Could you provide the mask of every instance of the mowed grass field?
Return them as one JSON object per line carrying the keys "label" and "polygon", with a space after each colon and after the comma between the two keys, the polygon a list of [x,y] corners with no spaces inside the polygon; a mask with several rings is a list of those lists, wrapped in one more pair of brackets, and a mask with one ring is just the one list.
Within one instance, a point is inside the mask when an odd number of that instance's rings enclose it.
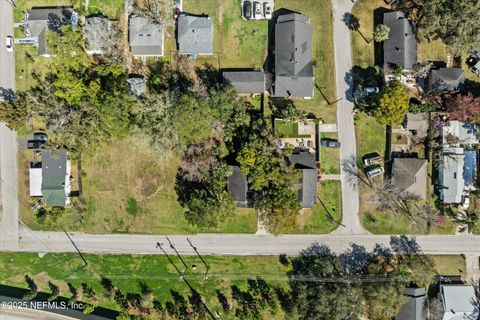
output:
{"label": "mowed grass field", "polygon": [[201,232],[255,233],[257,228],[257,216],[254,209],[236,209],[227,220],[216,228],[201,229],[188,224],[184,217],[184,210],[177,201],[177,196],[174,189],[179,160],[175,158],[165,161],[159,160],[158,156],[133,140],[128,139],[112,141],[111,145],[100,148],[92,156],[83,156],[81,170],[85,208],[81,214],[70,207],[63,216],[55,222],[50,219],[41,224],[38,223],[31,208],[27,205],[28,199],[28,170],[20,170],[23,183],[21,181],[22,207],[22,220],[33,229],[48,230],[58,230],[62,229],[92,233],[144,233],[167,234],[185,234]]}

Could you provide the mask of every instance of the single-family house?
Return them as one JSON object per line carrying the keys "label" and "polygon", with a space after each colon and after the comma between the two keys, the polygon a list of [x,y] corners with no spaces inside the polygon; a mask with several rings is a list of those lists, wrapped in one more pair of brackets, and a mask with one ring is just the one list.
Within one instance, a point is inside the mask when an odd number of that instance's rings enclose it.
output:
{"label": "single-family house", "polygon": [[465,188],[465,183],[463,174],[464,166],[464,149],[459,147],[443,148],[442,155],[442,159],[439,172],[440,187],[439,188],[440,199],[445,203],[450,203],[457,204],[462,202]]}
{"label": "single-family house", "polygon": [[477,125],[473,123],[463,122],[458,121],[449,121],[447,125],[443,126],[442,130],[443,144],[445,146],[471,146],[479,143],[478,134],[478,129]]}
{"label": "single-family house", "polygon": [[57,150],[53,151],[47,150],[43,150],[41,155],[42,159],[41,163],[37,163],[31,166],[29,173],[30,196],[35,197],[43,197],[45,204],[54,207],[62,207],[69,204],[69,197],[71,189],[71,185],[70,181],[71,177],[71,170],[70,161],[66,150]]}
{"label": "single-family house", "polygon": [[87,54],[94,55],[103,55],[105,50],[108,50],[110,46],[110,42],[115,35],[115,30],[112,24],[113,23],[108,17],[102,16],[90,16],[85,18],[85,24],[83,29],[84,33],[85,45],[85,50]]}
{"label": "single-family house", "polygon": [[411,134],[420,138],[424,138],[427,136],[429,125],[429,114],[426,112],[416,113],[412,113],[408,112],[406,116],[405,120],[403,124],[404,129],[408,130]]}
{"label": "single-family house", "polygon": [[264,72],[256,70],[251,70],[247,71],[226,71],[222,72],[223,78],[225,83],[231,85],[236,89],[238,93],[243,94],[261,94],[265,92],[265,76]]}
{"label": "single-family house", "polygon": [[275,26],[274,72],[274,79],[271,91],[272,96],[277,97],[299,97],[307,99],[312,98],[314,94],[314,82],[312,56],[312,29],[308,17],[297,13],[291,13],[278,16]]}
{"label": "single-family house", "polygon": [[177,20],[177,40],[178,50],[180,54],[189,55],[193,57],[200,55],[209,55],[213,54],[213,22],[211,18],[207,16],[198,16],[181,13]]}
{"label": "single-family house", "polygon": [[405,16],[403,12],[396,11],[398,12],[388,12],[383,15],[383,23],[390,28],[389,38],[383,42],[384,56],[384,64],[397,65],[406,71],[410,71],[414,70],[415,65],[417,62],[417,42],[415,34],[413,31],[412,24]]}
{"label": "single-family house", "polygon": [[74,11],[73,7],[33,7],[26,16],[26,22],[25,20],[26,27],[25,32],[27,37],[34,38],[38,47],[38,54],[42,56],[50,56],[47,46],[47,30],[58,32],[61,27],[69,24],[75,26],[78,24],[78,14]]}
{"label": "single-family house", "polygon": [[438,69],[431,70],[429,77],[429,91],[448,91],[450,92],[455,91],[462,91],[465,80],[465,76],[463,70],[459,68],[440,68]]}
{"label": "single-family house", "polygon": [[477,319],[479,315],[478,302],[475,293],[474,287],[470,285],[454,285],[450,284],[448,285],[444,284],[440,285],[439,298],[442,303],[444,312],[442,320],[458,320]]}
{"label": "single-family house", "polygon": [[427,175],[427,159],[407,158],[394,158],[392,172],[392,182],[394,186],[399,192],[401,194],[408,194],[420,199],[426,199]]}
{"label": "single-family house", "polygon": [[395,320],[426,320],[427,310],[426,305],[427,301],[425,292],[425,288],[406,288],[404,291],[404,295],[408,300],[402,307],[397,315],[396,314]]}
{"label": "single-family house", "polygon": [[133,13],[129,18],[129,40],[130,50],[133,56],[148,57],[164,56],[164,27],[160,24],[151,22],[145,17]]}
{"label": "single-family house", "polygon": [[296,170],[301,170],[302,175],[297,185],[298,189],[298,195],[301,208],[311,208],[315,206],[317,195],[317,173],[315,157],[305,149],[299,148],[295,148],[292,154],[289,159],[290,162]]}
{"label": "single-family house", "polygon": [[247,177],[244,175],[239,166],[231,166],[232,170],[232,174],[228,177],[228,190],[232,196],[235,202],[237,207],[245,208],[249,207],[248,199],[247,195],[248,191]]}

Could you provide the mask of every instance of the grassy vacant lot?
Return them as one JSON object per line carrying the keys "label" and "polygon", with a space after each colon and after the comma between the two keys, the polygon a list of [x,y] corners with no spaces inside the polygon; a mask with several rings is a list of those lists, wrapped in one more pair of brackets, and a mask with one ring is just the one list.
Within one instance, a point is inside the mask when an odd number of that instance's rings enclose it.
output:
{"label": "grassy vacant lot", "polygon": [[[137,233],[180,234],[202,232],[254,233],[257,227],[256,212],[252,209],[237,209],[232,213],[232,217],[228,219],[217,228],[213,229],[199,229],[188,224],[183,216],[184,210],[178,203],[174,188],[177,169],[179,163],[177,159],[162,161],[145,147],[137,146],[133,140],[113,141],[110,146],[106,146],[100,149],[92,156],[83,156],[82,163],[83,194],[86,204],[85,210],[81,215],[72,209],[68,211],[62,218],[54,222],[49,220],[39,225],[28,206],[23,211],[22,220],[32,228],[37,229],[57,230],[61,227],[68,229],[94,233]],[[26,189],[22,191],[27,199],[23,199],[21,203],[27,203],[28,183]]]}
{"label": "grassy vacant lot", "polygon": [[337,222],[341,222],[342,218],[342,210],[341,187],[340,181],[328,180],[330,181],[324,181],[319,185],[318,196],[320,199],[314,208],[310,209],[305,209],[303,214],[299,215],[297,219],[297,228],[290,233],[322,234],[328,233],[334,230],[339,226]]}
{"label": "grassy vacant lot", "polygon": [[[83,268],[83,263],[78,255],[70,254],[47,254],[41,258],[36,254],[28,253],[8,254],[3,252],[0,256],[0,284],[16,286],[26,288],[24,277],[27,273],[33,277],[40,291],[49,292],[48,285],[49,279],[61,288],[61,294],[69,298],[67,283],[72,283],[81,293],[81,284],[86,281],[97,293],[100,305],[112,309],[118,309],[114,301],[103,296],[103,289],[99,281],[101,276],[108,278],[125,293],[130,292],[140,293],[140,284],[145,284],[151,289],[153,293],[162,303],[171,300],[170,289],[185,295],[190,294],[186,282],[181,282],[174,268],[164,256],[97,255],[84,255],[89,265]],[[277,256],[248,257],[222,257],[206,256],[204,258],[210,268],[208,281],[202,280],[205,269],[200,259],[196,257],[183,257],[188,267],[196,263],[198,270],[189,269],[186,278],[189,282],[203,297],[207,305],[214,311],[222,311],[216,295],[216,289],[220,290],[230,299],[230,285],[236,285],[242,289],[247,287],[247,279],[259,276],[271,281],[278,279],[275,283],[286,287],[286,276]],[[181,263],[176,256],[172,256],[172,260],[180,267]]]}
{"label": "grassy vacant lot", "polygon": [[[322,172],[329,174],[340,174],[340,162],[339,149],[335,148],[331,148],[320,146],[320,161]],[[321,133],[321,138],[327,138],[338,139],[337,133]]]}
{"label": "grassy vacant lot", "polygon": [[120,14],[124,12],[124,4],[125,0],[89,0],[88,14],[96,14],[100,13],[112,18],[119,18]]}
{"label": "grassy vacant lot", "polygon": [[373,152],[377,152],[383,157],[385,150],[386,141],[385,132],[385,126],[377,122],[374,118],[369,116],[364,113],[357,113],[355,117],[356,142],[357,148],[357,155],[359,160],[366,154]]}
{"label": "grassy vacant lot", "polygon": [[38,50],[36,47],[28,45],[15,45],[15,58],[16,80],[16,88],[21,91],[25,90],[33,86],[36,82],[32,76],[32,72],[36,72],[41,74],[46,72],[49,67],[49,58],[43,57],[38,56]]}

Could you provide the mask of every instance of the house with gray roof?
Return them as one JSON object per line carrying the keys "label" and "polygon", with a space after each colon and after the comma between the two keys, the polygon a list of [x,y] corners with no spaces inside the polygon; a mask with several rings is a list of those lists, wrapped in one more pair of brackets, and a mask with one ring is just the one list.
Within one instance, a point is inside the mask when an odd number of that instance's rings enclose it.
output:
{"label": "house with gray roof", "polygon": [[407,302],[403,305],[398,314],[396,315],[395,320],[425,320],[427,315],[427,306],[426,308],[427,301],[425,292],[425,288],[406,288],[403,295],[407,298]]}
{"label": "house with gray roof", "polygon": [[248,199],[247,194],[248,190],[247,177],[244,175],[239,166],[235,165],[236,166],[231,166],[232,170],[232,174],[228,178],[228,190],[232,196],[235,202],[236,206],[241,208],[245,208],[249,207]]}
{"label": "house with gray roof", "polygon": [[116,40],[121,41],[121,39],[114,39],[116,35],[115,28],[113,27],[113,23],[108,17],[104,16],[90,16],[85,18],[85,24],[83,30],[84,31],[85,49],[86,53],[92,55],[103,55],[105,51],[111,48],[110,42]]}
{"label": "house with gray roof", "polygon": [[226,71],[222,72],[223,78],[225,83],[231,85],[236,89],[238,93],[243,94],[261,94],[265,92],[265,76],[264,72],[256,70],[250,70],[246,71]]}
{"label": "house with gray roof", "polygon": [[431,70],[429,77],[429,91],[448,91],[450,92],[455,91],[461,91],[463,88],[465,80],[465,76],[463,70],[459,68],[441,68],[437,69]]}
{"label": "house with gray roof", "polygon": [[149,57],[164,56],[164,30],[162,25],[150,22],[147,18],[133,13],[129,18],[129,40],[130,50],[133,56]]}
{"label": "house with gray roof", "polygon": [[312,58],[312,29],[308,17],[297,13],[291,13],[278,16],[275,26],[274,72],[274,79],[271,91],[273,97],[291,97],[312,98],[314,94],[314,82]]}
{"label": "house with gray roof", "polygon": [[479,143],[479,134],[477,125],[473,123],[468,122],[464,122],[453,120],[448,122],[448,125],[443,126],[442,133],[443,145],[450,146],[471,146],[475,145]]}
{"label": "house with gray roof", "polygon": [[47,46],[47,30],[59,32],[61,27],[67,25],[71,25],[76,26],[78,22],[78,15],[71,6],[66,7],[33,7],[27,15],[25,32],[27,37],[35,38],[38,48],[39,55],[44,56],[50,56]]}
{"label": "house with gray roof", "polygon": [[411,195],[420,199],[426,199],[427,177],[427,159],[407,158],[394,158],[392,172],[392,182],[394,186],[399,192],[400,194]]}
{"label": "house with gray roof", "polygon": [[178,50],[180,54],[190,55],[194,57],[198,55],[209,55],[213,54],[213,22],[211,18],[207,16],[199,16],[182,13],[177,20],[177,40]]}
{"label": "house with gray roof", "polygon": [[470,285],[444,284],[440,285],[439,298],[443,306],[444,314],[442,320],[459,320],[478,319],[479,315],[478,301],[476,296],[474,287]]}
{"label": "house with gray roof", "polygon": [[403,12],[388,12],[383,15],[383,23],[390,28],[389,38],[383,42],[384,60],[384,64],[389,64],[396,65],[407,71],[414,70],[415,65],[417,62],[417,42],[415,34],[413,31],[412,24],[405,16]]}
{"label": "house with gray roof", "polygon": [[442,158],[439,173],[440,186],[439,191],[440,199],[445,203],[457,204],[462,202],[465,188],[465,183],[463,174],[464,166],[464,149],[459,147],[445,147],[442,152]]}
{"label": "house with gray roof", "polygon": [[311,208],[315,206],[317,195],[317,173],[315,157],[305,149],[299,148],[295,148],[292,155],[288,158],[291,165],[297,170],[301,170],[302,175],[297,185],[298,189],[298,195],[301,208]]}
{"label": "house with gray roof", "polygon": [[42,150],[42,171],[41,192],[46,205],[54,207],[62,207],[68,204],[68,197],[70,193],[70,178],[71,174],[70,161],[66,150],[55,150],[57,151]]}
{"label": "house with gray roof", "polygon": [[424,138],[427,136],[429,125],[429,112],[413,113],[409,112],[406,116],[404,123],[402,125],[404,129],[408,130],[411,134],[420,138]]}

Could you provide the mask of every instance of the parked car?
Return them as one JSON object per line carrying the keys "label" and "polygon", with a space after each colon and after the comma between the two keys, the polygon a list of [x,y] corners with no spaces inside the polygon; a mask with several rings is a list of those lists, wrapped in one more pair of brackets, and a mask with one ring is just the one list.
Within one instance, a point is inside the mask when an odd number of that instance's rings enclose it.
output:
{"label": "parked car", "polygon": [[8,52],[13,52],[14,44],[14,40],[12,36],[7,36],[6,39],[6,48]]}
{"label": "parked car", "polygon": [[332,148],[340,148],[340,142],[337,140],[329,138],[322,138],[320,142],[321,144],[321,146]]}
{"label": "parked car", "polygon": [[373,167],[373,168],[366,170],[365,173],[369,179],[373,178],[383,174],[384,172],[384,168],[382,167]]}
{"label": "parked car", "polygon": [[368,94],[375,94],[379,93],[380,90],[379,87],[367,87],[363,88],[363,91]]}
{"label": "parked car", "polygon": [[369,166],[377,164],[381,164],[383,162],[383,158],[377,153],[374,153],[368,156],[369,157],[364,158],[364,162],[363,160],[365,166]]}
{"label": "parked car", "polygon": [[252,2],[248,0],[247,0],[243,2],[243,15],[245,19],[251,19],[252,11]]}
{"label": "parked car", "polygon": [[470,199],[469,195],[464,195],[463,198],[462,207],[466,209],[469,207],[470,203]]}
{"label": "parked car", "polygon": [[36,141],[47,142],[48,138],[46,133],[42,132],[35,132],[33,136],[33,140]]}
{"label": "parked car", "polygon": [[265,19],[269,19],[268,20],[272,18],[272,11],[271,6],[269,2],[265,2],[263,3],[264,11],[264,15]]}
{"label": "parked car", "polygon": [[262,10],[260,2],[255,1],[254,3],[253,1],[253,18],[257,20],[262,18]]}

